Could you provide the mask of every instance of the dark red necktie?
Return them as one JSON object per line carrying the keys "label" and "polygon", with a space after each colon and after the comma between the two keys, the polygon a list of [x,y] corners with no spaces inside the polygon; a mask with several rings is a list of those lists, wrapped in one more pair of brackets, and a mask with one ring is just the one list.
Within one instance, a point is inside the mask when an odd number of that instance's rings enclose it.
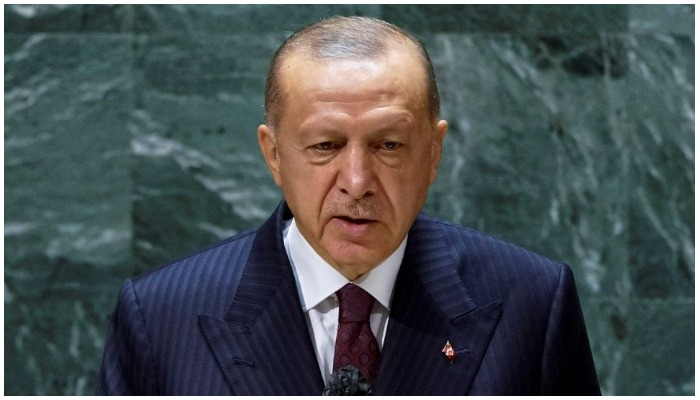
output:
{"label": "dark red necktie", "polygon": [[370,328],[369,319],[375,300],[371,295],[357,285],[350,283],[336,292],[339,302],[339,322],[335,346],[333,370],[349,365],[355,365],[365,377],[370,384],[374,384],[379,365],[379,350],[377,341]]}

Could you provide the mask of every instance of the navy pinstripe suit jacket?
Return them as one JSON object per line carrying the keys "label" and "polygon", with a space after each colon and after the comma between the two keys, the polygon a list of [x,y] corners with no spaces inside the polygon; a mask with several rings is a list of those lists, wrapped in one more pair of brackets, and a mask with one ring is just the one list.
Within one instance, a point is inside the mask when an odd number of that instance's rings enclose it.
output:
{"label": "navy pinstripe suit jacket", "polygon": [[[391,312],[374,393],[379,395],[466,394],[599,394],[599,388],[573,277],[570,268],[475,231],[421,214],[410,230],[406,252],[396,283]],[[272,217],[257,230],[243,233],[198,253],[124,283],[109,331],[98,386],[98,394],[189,395],[262,395],[269,394],[320,395],[324,386],[282,238],[283,220],[292,216],[283,201]],[[458,353],[453,363],[441,352],[448,339]]]}

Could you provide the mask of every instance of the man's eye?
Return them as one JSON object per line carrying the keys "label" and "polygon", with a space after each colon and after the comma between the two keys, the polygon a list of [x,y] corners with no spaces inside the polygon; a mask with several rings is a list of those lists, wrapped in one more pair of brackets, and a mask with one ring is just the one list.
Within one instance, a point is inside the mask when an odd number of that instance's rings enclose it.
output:
{"label": "man's eye", "polygon": [[335,147],[334,143],[330,142],[323,142],[315,145],[312,147],[316,150],[323,151],[329,151],[335,149]]}
{"label": "man's eye", "polygon": [[400,148],[401,146],[401,144],[397,142],[393,142],[389,141],[390,142],[385,142],[380,145],[381,148],[385,150],[392,151],[394,151]]}

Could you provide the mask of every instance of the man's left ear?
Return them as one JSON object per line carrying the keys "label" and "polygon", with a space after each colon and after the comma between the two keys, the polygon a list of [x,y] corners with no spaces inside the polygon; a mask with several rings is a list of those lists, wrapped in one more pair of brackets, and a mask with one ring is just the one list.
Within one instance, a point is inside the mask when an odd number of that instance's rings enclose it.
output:
{"label": "man's left ear", "polygon": [[441,159],[442,153],[442,147],[445,135],[446,135],[448,127],[448,123],[444,120],[440,120],[437,124],[434,134],[432,146],[432,157],[430,183],[432,184],[437,177],[439,164]]}

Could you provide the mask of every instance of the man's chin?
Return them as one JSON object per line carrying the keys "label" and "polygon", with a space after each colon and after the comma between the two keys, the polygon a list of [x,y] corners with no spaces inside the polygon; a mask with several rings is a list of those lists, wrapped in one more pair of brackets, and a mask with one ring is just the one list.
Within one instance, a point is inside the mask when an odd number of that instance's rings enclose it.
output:
{"label": "man's chin", "polygon": [[387,255],[380,251],[353,243],[348,243],[340,247],[329,252],[329,256],[330,260],[325,260],[350,280],[354,280],[358,277],[363,275],[384,261],[391,253]]}

